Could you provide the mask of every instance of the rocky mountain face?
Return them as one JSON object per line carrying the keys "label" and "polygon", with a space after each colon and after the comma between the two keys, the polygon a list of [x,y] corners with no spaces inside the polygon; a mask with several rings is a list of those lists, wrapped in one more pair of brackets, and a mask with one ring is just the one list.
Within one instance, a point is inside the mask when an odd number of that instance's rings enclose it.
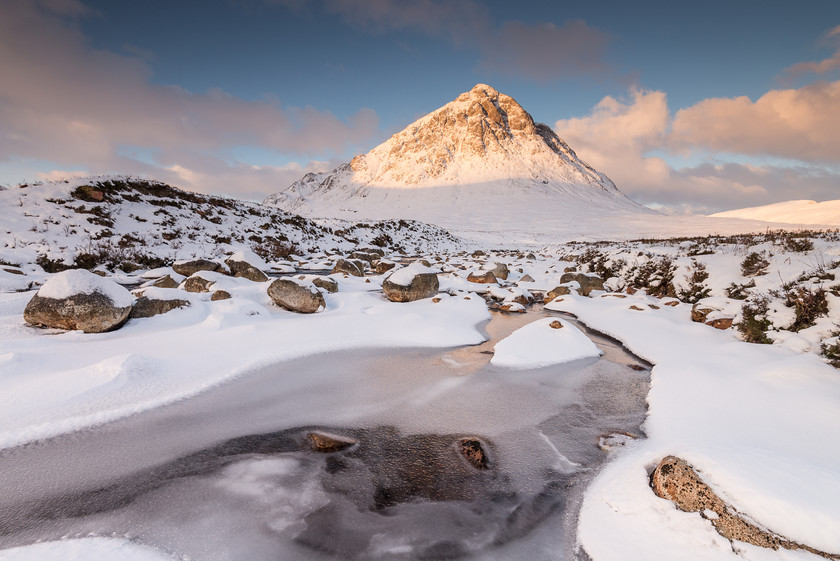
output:
{"label": "rocky mountain face", "polygon": [[445,200],[444,209],[450,212],[471,210],[480,214],[488,206],[520,201],[532,204],[536,195],[541,205],[552,200],[557,204],[578,206],[588,200],[595,206],[637,213],[650,211],[626,198],[607,177],[584,162],[546,125],[538,123],[512,98],[480,83],[439,109],[423,117],[372,150],[329,172],[307,175],[286,189],[267,198],[263,203],[314,217],[416,218],[441,225],[449,222],[432,210],[437,206],[432,198]]}

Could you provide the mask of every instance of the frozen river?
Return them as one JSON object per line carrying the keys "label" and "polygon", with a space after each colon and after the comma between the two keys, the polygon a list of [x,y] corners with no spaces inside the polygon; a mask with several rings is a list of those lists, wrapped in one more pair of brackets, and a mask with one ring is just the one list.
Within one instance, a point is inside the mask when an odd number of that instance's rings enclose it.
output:
{"label": "frozen river", "polygon": [[[123,536],[180,558],[196,561],[236,560],[395,559],[569,559],[586,554],[575,551],[575,523],[583,490],[609,454],[599,445],[608,434],[642,435],[650,366],[607,339],[588,332],[605,356],[531,370],[506,370],[488,364],[494,344],[517,328],[550,313],[536,310],[520,315],[495,314],[484,329],[491,340],[480,346],[445,350],[364,350],[318,355],[282,363],[235,380],[193,398],[109,424],[0,453],[0,548],[68,537]],[[333,453],[313,450],[311,434],[332,436],[350,445]],[[470,463],[462,451],[471,447],[480,450],[481,463]]]}

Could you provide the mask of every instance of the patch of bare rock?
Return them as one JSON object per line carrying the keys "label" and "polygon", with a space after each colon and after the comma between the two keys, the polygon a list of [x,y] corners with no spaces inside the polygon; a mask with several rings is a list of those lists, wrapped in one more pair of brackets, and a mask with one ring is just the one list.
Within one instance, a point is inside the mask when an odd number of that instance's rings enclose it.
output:
{"label": "patch of bare rock", "polygon": [[653,472],[650,479],[651,487],[657,496],[671,501],[681,510],[687,512],[697,512],[710,521],[718,533],[729,540],[737,540],[761,547],[774,549],[803,550],[830,559],[840,559],[840,555],[830,554],[787,539],[748,521],[746,516],[722,500],[700,477],[693,467],[684,460],[674,456],[667,456],[661,460]]}

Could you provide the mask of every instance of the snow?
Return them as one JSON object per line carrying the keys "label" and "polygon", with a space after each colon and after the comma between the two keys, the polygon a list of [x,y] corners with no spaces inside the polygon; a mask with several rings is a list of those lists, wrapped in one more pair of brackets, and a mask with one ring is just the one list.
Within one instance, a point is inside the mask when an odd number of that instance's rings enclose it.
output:
{"label": "snow", "polygon": [[712,214],[711,217],[730,218],[741,218],[802,225],[823,225],[840,226],[840,200],[818,202],[811,200],[792,200],[761,206],[738,209]]}
{"label": "snow", "polygon": [[401,286],[410,286],[415,277],[420,274],[435,274],[437,271],[426,266],[419,262],[415,262],[406,267],[397,270],[387,277],[387,280],[392,283]]}
{"label": "snow", "polygon": [[175,558],[155,549],[134,543],[126,539],[97,537],[87,538],[58,540],[0,550],[0,561],[91,561],[98,560],[119,561],[171,561]]}
{"label": "snow", "polygon": [[[495,345],[491,364],[501,367],[517,369],[537,368],[580,359],[601,356],[601,352],[589,338],[569,322],[561,319],[544,318],[522,327]],[[563,326],[557,329],[550,326],[554,322],[558,322]]]}
{"label": "snow", "polygon": [[[644,426],[648,438],[626,445],[587,490],[579,521],[579,541],[588,554],[597,561],[667,559],[732,559],[732,547],[697,514],[679,512],[671,503],[655,496],[648,486],[648,473],[663,456],[676,454],[695,466],[716,492],[760,525],[791,539],[832,553],[840,552],[840,518],[835,505],[840,504],[840,480],[837,476],[840,450],[831,444],[840,430],[837,406],[840,401],[840,378],[835,370],[813,356],[774,345],[753,345],[735,341],[729,333],[686,321],[687,306],[649,308],[646,304],[656,301],[639,293],[626,299],[565,297],[546,308],[574,313],[589,326],[621,340],[632,351],[655,364],[652,373],[648,417]],[[762,559],[767,554],[744,544],[737,544],[745,559]],[[782,553],[780,558],[797,558],[795,553]],[[643,308],[643,313],[628,309],[631,304]]]}
{"label": "snow", "polygon": [[46,336],[43,330],[26,326],[21,314],[32,293],[0,294],[0,388],[0,449],[99,424],[180,400],[269,364],[322,352],[369,347],[446,347],[481,343],[485,339],[475,327],[490,316],[481,298],[441,295],[439,304],[429,300],[399,304],[388,302],[373,283],[365,283],[363,279],[339,279],[340,293],[325,295],[327,311],[313,316],[302,316],[275,307],[265,292],[267,284],[213,274],[208,274],[234,298],[211,303],[209,293],[196,295],[173,289],[149,289],[149,296],[176,295],[190,301],[192,306],[149,319],[131,320],[119,331],[103,334],[69,332]]}
{"label": "snow", "polygon": [[45,298],[62,299],[70,297],[74,295],[100,293],[109,298],[116,307],[130,307],[134,301],[134,296],[127,290],[112,280],[104,278],[83,269],[70,269],[51,276],[38,291],[38,295]]}
{"label": "snow", "polygon": [[271,268],[261,257],[248,248],[242,248],[231,255],[228,260],[235,262],[244,262],[260,270],[265,271]]}

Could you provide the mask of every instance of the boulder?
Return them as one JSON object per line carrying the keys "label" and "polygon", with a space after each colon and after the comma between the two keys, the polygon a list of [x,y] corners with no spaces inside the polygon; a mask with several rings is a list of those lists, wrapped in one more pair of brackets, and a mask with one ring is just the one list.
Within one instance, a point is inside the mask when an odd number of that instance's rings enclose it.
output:
{"label": "boulder", "polygon": [[320,432],[311,432],[306,435],[312,450],[317,452],[330,453],[340,451],[352,446],[357,443],[353,440],[339,436]]}
{"label": "boulder", "polygon": [[216,282],[202,277],[199,271],[186,279],[183,285],[184,291],[196,293],[205,293],[210,291],[210,287]]}
{"label": "boulder", "polygon": [[211,301],[218,301],[230,299],[232,298],[232,295],[228,292],[224,290],[215,290],[211,296]]}
{"label": "boulder", "polygon": [[224,261],[233,276],[250,280],[257,282],[265,282],[269,280],[268,276],[263,271],[263,269],[268,269],[268,266],[262,258],[250,251],[240,251],[233,254]]}
{"label": "boulder", "polygon": [[534,282],[534,278],[527,274],[526,274],[521,277],[520,282]]}
{"label": "boulder", "polygon": [[312,283],[317,287],[327,291],[329,293],[334,293],[338,292],[338,283],[334,280],[330,278],[318,276],[313,279]]}
{"label": "boulder", "polygon": [[713,327],[720,330],[725,330],[731,328],[733,324],[734,318],[724,317],[721,318],[713,319],[705,322],[705,324]]}
{"label": "boulder", "polygon": [[515,302],[503,302],[499,308],[499,310],[506,312],[515,313],[522,313],[526,312],[526,308],[522,304]]}
{"label": "boulder", "polygon": [[496,263],[494,268],[491,270],[497,279],[506,280],[509,274],[509,269],[505,264],[501,263]]}
{"label": "boulder", "polygon": [[166,275],[157,279],[152,282],[151,286],[161,288],[177,288],[179,283],[174,280],[170,275]]}
{"label": "boulder", "polygon": [[133,319],[143,318],[147,318],[166,313],[174,309],[190,306],[190,302],[182,299],[157,299],[144,296],[140,296],[135,303],[131,310],[129,317]]}
{"label": "boulder", "polygon": [[118,328],[128,319],[135,297],[125,288],[110,280],[100,277],[82,269],[72,269],[51,276],[25,307],[24,318],[28,323],[43,327],[71,330],[81,330],[87,333],[100,333]]}
{"label": "boulder", "polygon": [[300,313],[314,313],[327,308],[322,294],[312,283],[289,278],[281,278],[273,281],[267,288],[267,293],[275,304],[289,311]]}
{"label": "boulder", "polygon": [[548,303],[560,296],[567,295],[571,294],[570,288],[566,286],[557,286],[544,295],[544,303]]}
{"label": "boulder", "polygon": [[431,297],[438,293],[439,285],[437,275],[434,271],[420,264],[413,264],[391,274],[384,280],[382,285],[383,291],[388,299],[394,302],[409,302]]}
{"label": "boulder", "polygon": [[469,282],[487,284],[494,283],[498,283],[495,274],[491,271],[478,271],[476,272],[470,272],[467,279]]}
{"label": "boulder", "polygon": [[462,455],[473,468],[484,471],[489,469],[490,465],[489,457],[484,444],[480,439],[472,437],[460,439],[458,443],[460,451]]}
{"label": "boulder", "polygon": [[355,251],[358,251],[378,255],[376,256],[382,257],[385,255],[385,251],[379,247],[363,246],[365,247],[360,247]]}
{"label": "boulder", "polygon": [[560,281],[561,283],[576,282],[580,285],[580,295],[587,296],[594,290],[605,290],[604,285],[604,281],[599,277],[595,275],[590,275],[582,273],[573,273],[571,272],[562,274]]}
{"label": "boulder", "polygon": [[358,250],[351,253],[350,255],[351,259],[365,261],[369,264],[373,264],[380,256],[376,254],[365,251]]}
{"label": "boulder", "polygon": [[375,272],[380,275],[386,273],[395,267],[396,264],[394,262],[387,260],[381,259],[374,263],[373,267]]}
{"label": "boulder", "polygon": [[751,522],[748,517],[737,511],[733,506],[726,503],[703,481],[693,467],[684,460],[673,456],[667,456],[661,460],[651,475],[650,484],[655,494],[674,503],[677,508],[685,512],[697,512],[709,521],[718,533],[730,540],[737,540],[761,547],[770,548],[776,550],[780,547],[791,550],[802,549],[834,560],[838,557],[789,540],[768,530],[759,527]]}
{"label": "boulder", "polygon": [[197,260],[185,261],[176,261],[172,266],[173,270],[177,273],[186,277],[190,277],[197,272],[202,271],[217,271],[220,267],[219,263],[204,259],[195,259]]}
{"label": "boulder", "polygon": [[343,259],[338,259],[331,271],[331,274],[340,273],[348,274],[353,276],[362,277],[364,273],[363,270],[356,262]]}
{"label": "boulder", "polygon": [[245,278],[254,282],[265,282],[269,280],[269,277],[258,268],[251,266],[239,268],[234,274],[235,277],[241,278]]}

